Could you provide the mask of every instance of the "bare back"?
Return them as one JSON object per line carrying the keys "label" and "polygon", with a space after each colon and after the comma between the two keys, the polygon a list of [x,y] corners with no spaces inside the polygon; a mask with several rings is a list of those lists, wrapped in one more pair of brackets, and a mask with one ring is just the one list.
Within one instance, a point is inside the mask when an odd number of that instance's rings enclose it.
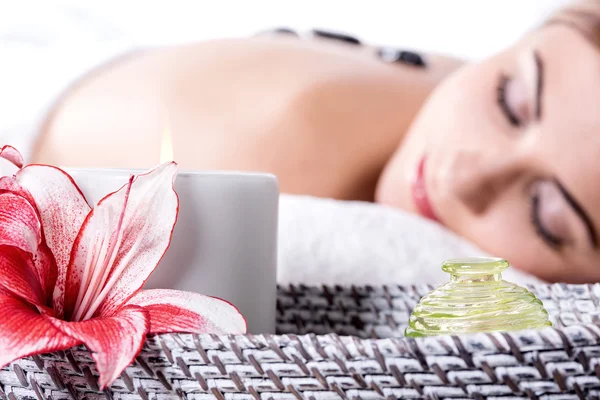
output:
{"label": "bare back", "polygon": [[328,40],[304,41],[287,37],[258,37],[249,39],[223,40],[135,53],[114,62],[90,74],[66,93],[48,119],[35,152],[35,161],[67,166],[146,168],[159,162],[161,134],[168,128],[173,138],[174,157],[184,169],[217,169],[267,171],[275,174],[280,178],[282,192],[348,199],[372,200],[376,182],[385,164],[401,141],[404,133],[426,98],[439,81],[460,64],[448,58],[427,56],[428,68],[386,63],[375,57],[373,48],[359,47]]}

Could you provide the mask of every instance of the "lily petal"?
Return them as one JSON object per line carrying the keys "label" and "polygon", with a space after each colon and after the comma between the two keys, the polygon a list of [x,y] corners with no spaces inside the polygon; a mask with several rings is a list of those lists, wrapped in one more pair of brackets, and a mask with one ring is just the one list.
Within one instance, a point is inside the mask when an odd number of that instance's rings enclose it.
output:
{"label": "lily petal", "polygon": [[[9,203],[5,210],[0,209],[0,214],[5,217],[5,223],[0,222],[0,244],[12,245],[34,254],[34,267],[47,299],[51,301],[53,292],[57,277],[57,268],[53,255],[47,245],[42,230],[40,213],[35,207],[35,201],[29,192],[19,184],[14,177],[4,176],[0,178],[0,196],[9,193],[20,198],[15,200],[9,196],[3,200]],[[10,207],[19,209],[19,215],[12,215]],[[35,217],[30,214],[33,209]],[[23,201],[28,202],[27,206]],[[12,224],[9,229],[8,224]]]}
{"label": "lily petal", "polygon": [[36,254],[38,246],[41,241],[41,225],[36,211],[32,204],[25,198],[14,193],[8,192],[2,192],[0,195],[0,245],[8,245],[17,247],[33,255]]}
{"label": "lily petal", "polygon": [[16,247],[4,245],[0,247],[0,288],[17,296],[31,304],[43,306],[45,303],[45,297],[37,275],[34,271],[33,260],[31,255]]}
{"label": "lily petal", "polygon": [[[100,293],[86,310],[83,320],[96,316],[111,316],[132,296],[139,291],[158,264],[169,246],[177,217],[179,202],[173,186],[178,166],[172,162],[162,165],[144,174],[135,177],[131,186],[121,226],[120,240],[110,267],[110,274]],[[76,246],[73,260],[84,260],[78,253],[86,247],[95,254],[106,253],[94,238],[98,228],[86,222],[80,245]],[[106,198],[96,206],[95,212],[104,208],[108,214],[120,215],[121,209],[109,211],[114,206],[122,203],[109,201],[112,197],[121,198],[128,189],[126,184],[122,189]],[[103,226],[102,231],[113,231],[113,227]],[[114,225],[118,219],[112,218]]]}
{"label": "lily petal", "polygon": [[67,322],[53,318],[48,318],[56,328],[86,345],[91,352],[100,376],[98,383],[102,390],[112,383],[135,358],[140,352],[149,330],[149,319],[146,312],[142,308],[134,306],[122,307],[113,317],[95,319],[79,322]]}
{"label": "lily petal", "polygon": [[77,237],[74,242],[72,256],[67,269],[67,277],[65,291],[64,316],[66,320],[81,321],[102,291],[108,279],[121,242],[123,237],[123,222],[133,181],[132,176],[128,183],[120,190],[105,196],[87,216]]}
{"label": "lily petal", "polygon": [[52,304],[53,293],[57,277],[57,267],[52,253],[44,241],[42,241],[38,247],[38,251],[33,258],[33,262],[34,270],[37,275],[39,281],[43,292],[46,304]]}
{"label": "lily petal", "polygon": [[247,329],[246,320],[235,306],[223,300],[190,292],[163,289],[141,290],[129,300],[128,305],[135,305],[143,307],[148,313],[150,317],[150,333],[169,333],[173,332],[192,333],[237,334],[245,333]]}
{"label": "lily petal", "polygon": [[71,177],[65,172],[56,167],[41,165],[29,165],[17,172],[16,177],[18,183],[31,194],[39,211],[43,229],[43,234],[56,262],[57,276],[54,294],[54,307],[58,317],[62,316],[64,304],[64,296],[67,268],[73,243],[83,222],[90,210],[85,198]]}
{"label": "lily petal", "polygon": [[59,331],[49,322],[47,318],[39,314],[35,309],[16,298],[4,293],[0,293],[0,339],[0,369],[9,363],[17,359],[35,354],[64,350],[79,344],[77,340]]}
{"label": "lily petal", "polygon": [[24,163],[23,157],[17,149],[9,145],[4,145],[0,150],[0,157],[5,159],[13,164],[18,168],[22,168]]}
{"label": "lily petal", "polygon": [[16,179],[12,176],[2,176],[0,179],[0,190],[12,192],[21,196],[28,200],[31,204],[31,205],[35,207],[35,202],[29,191],[22,187]]}

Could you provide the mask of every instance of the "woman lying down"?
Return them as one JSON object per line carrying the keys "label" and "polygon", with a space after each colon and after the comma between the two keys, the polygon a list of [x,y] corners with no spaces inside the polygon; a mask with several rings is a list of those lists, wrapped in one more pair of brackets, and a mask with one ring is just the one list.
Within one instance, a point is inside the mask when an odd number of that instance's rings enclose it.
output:
{"label": "woman lying down", "polygon": [[174,153],[183,168],[252,170],[269,171],[279,176],[282,192],[348,200],[371,201],[393,206],[431,219],[471,241],[489,253],[509,259],[517,267],[548,281],[593,282],[600,281],[600,114],[597,107],[600,90],[600,2],[592,1],[569,6],[505,51],[481,62],[469,64],[438,56],[363,46],[356,38],[316,31],[310,38],[283,29],[246,39],[216,41],[131,53],[91,72],[65,92],[45,121],[31,160],[58,165],[144,167],[157,163],[162,132],[168,128],[173,138]]}

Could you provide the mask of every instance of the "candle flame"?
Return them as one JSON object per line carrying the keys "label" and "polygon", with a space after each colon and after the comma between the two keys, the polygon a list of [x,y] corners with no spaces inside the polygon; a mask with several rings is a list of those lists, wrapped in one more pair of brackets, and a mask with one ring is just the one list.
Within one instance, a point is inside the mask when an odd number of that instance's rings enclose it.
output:
{"label": "candle flame", "polygon": [[161,133],[160,156],[160,163],[163,163],[174,160],[174,155],[172,137],[170,127],[168,122],[163,129]]}

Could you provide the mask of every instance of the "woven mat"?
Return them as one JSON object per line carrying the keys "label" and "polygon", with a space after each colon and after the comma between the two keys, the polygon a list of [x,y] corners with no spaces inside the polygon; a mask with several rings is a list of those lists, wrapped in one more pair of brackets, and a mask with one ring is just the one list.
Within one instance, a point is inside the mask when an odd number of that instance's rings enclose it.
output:
{"label": "woven mat", "polygon": [[431,287],[313,287],[293,286],[279,289],[278,308],[278,335],[215,336],[209,335],[163,335],[149,338],[143,351],[132,366],[105,392],[99,392],[96,383],[96,371],[89,353],[84,347],[20,360],[0,371],[0,397],[15,399],[273,399],[389,399],[397,398],[464,399],[573,399],[600,398],[600,328],[599,319],[600,285],[558,285],[538,285],[531,288],[544,303],[556,327],[538,331],[451,336],[420,339],[404,339],[402,335],[411,308]]}

